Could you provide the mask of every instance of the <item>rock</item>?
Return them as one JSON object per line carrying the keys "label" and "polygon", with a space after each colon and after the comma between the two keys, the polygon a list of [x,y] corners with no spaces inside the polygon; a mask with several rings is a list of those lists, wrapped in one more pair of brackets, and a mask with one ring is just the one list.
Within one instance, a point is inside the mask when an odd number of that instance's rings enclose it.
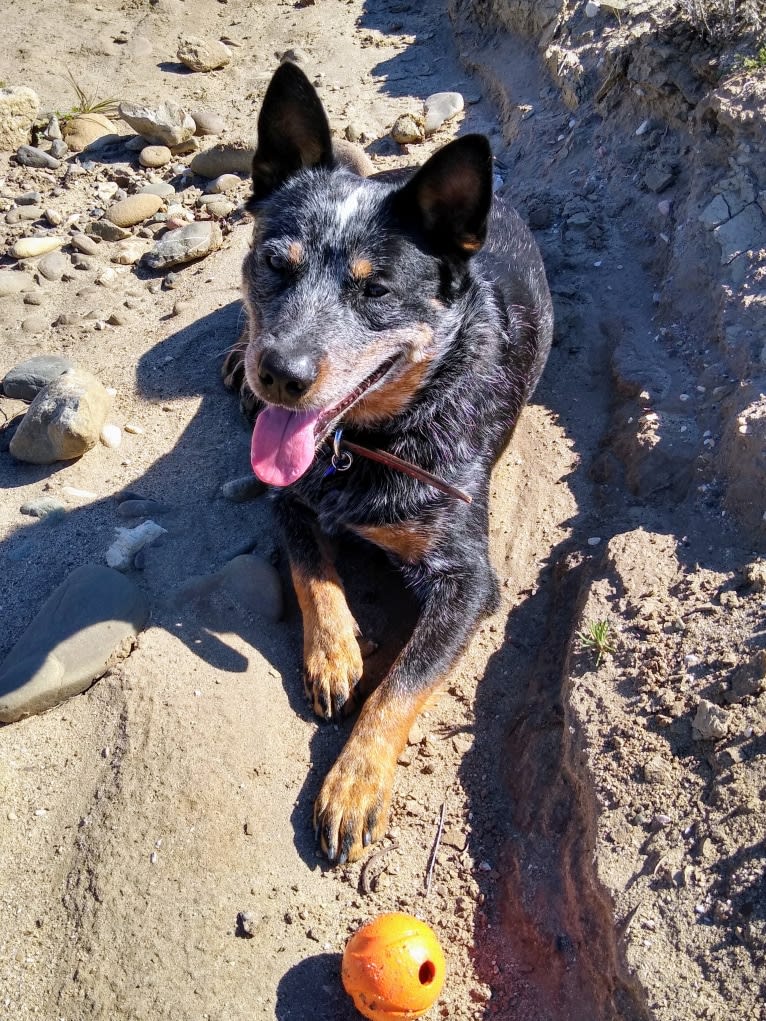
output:
{"label": "rock", "polygon": [[21,238],[10,247],[9,254],[16,259],[34,258],[53,251],[67,242],[67,237],[51,235],[43,235],[45,236]]}
{"label": "rock", "polygon": [[146,168],[161,168],[171,161],[172,155],[170,150],[167,146],[157,145],[143,147],[139,155],[139,163]]}
{"label": "rock", "polygon": [[716,741],[725,737],[728,731],[728,717],[726,711],[715,704],[701,698],[693,722],[693,739],[698,740],[709,740]]}
{"label": "rock", "polygon": [[227,499],[233,502],[238,503],[249,501],[254,499],[266,492],[267,488],[266,484],[253,475],[249,475],[228,481],[222,485],[221,490],[223,496]]}
{"label": "rock", "polygon": [[164,235],[143,259],[151,269],[162,269],[184,264],[206,256],[220,247],[223,239],[220,228],[214,222],[196,222],[176,230],[171,231]]}
{"label": "rock", "polygon": [[30,206],[12,209],[6,214],[5,221],[7,224],[12,225],[27,221],[32,221],[40,217],[40,208]]}
{"label": "rock", "polygon": [[158,501],[151,499],[145,499],[131,498],[120,503],[117,508],[117,514],[122,517],[127,518],[150,517],[154,515],[166,513],[171,510],[168,506]]}
{"label": "rock", "polygon": [[24,296],[23,301],[25,305],[38,306],[42,305],[44,292],[40,289],[35,288],[25,293]]}
{"label": "rock", "polygon": [[598,0],[588,0],[584,8],[586,16],[589,18],[593,18],[597,16],[600,11],[601,6]]}
{"label": "rock", "polygon": [[441,92],[433,94],[426,99],[424,105],[424,126],[426,135],[430,135],[440,128],[445,122],[453,118],[464,109],[464,98],[459,92]]}
{"label": "rock", "polygon": [[53,281],[57,281],[61,279],[64,273],[70,266],[70,261],[64,254],[59,251],[53,251],[42,257],[37,264],[37,269],[46,280]]}
{"label": "rock", "polygon": [[97,265],[96,261],[93,257],[85,255],[81,253],[75,253],[72,257],[71,262],[74,269],[82,271],[91,271],[96,269]]}
{"label": "rock", "polygon": [[167,534],[167,530],[153,521],[149,520],[132,528],[117,527],[116,532],[116,539],[106,552],[106,561],[109,566],[123,572],[132,568],[135,555],[146,546],[155,541],[163,534]]}
{"label": "rock", "polygon": [[195,155],[190,164],[190,170],[195,174],[209,179],[217,178],[226,173],[237,173],[250,174],[255,151],[244,142],[216,145]]}
{"label": "rock", "polygon": [[42,497],[32,501],[28,501],[21,505],[20,512],[25,515],[41,519],[44,518],[62,518],[67,506],[60,501],[52,497]]}
{"label": "rock", "polygon": [[195,135],[200,136],[220,135],[224,133],[226,129],[226,125],[223,119],[215,113],[204,110],[198,110],[191,113],[192,118],[195,123]]}
{"label": "rock", "polygon": [[159,181],[155,181],[143,187],[139,190],[139,194],[152,194],[164,198],[175,195],[175,189],[170,183]]}
{"label": "rock", "polygon": [[22,272],[8,271],[0,271],[0,298],[16,295],[33,286],[32,278],[27,274]]}
{"label": "rock", "polygon": [[43,215],[50,226],[60,226],[63,221],[63,214],[59,211],[52,208],[46,208]]}
{"label": "rock", "polygon": [[766,591],[766,561],[760,560],[746,565],[744,569],[744,578],[747,584],[756,591],[761,592]]}
{"label": "rock", "polygon": [[52,141],[57,140],[61,140],[62,138],[59,121],[57,116],[53,113],[50,117],[44,133],[47,138]]}
{"label": "rock", "polygon": [[273,622],[280,620],[283,614],[283,595],[281,582],[278,573],[272,564],[252,554],[242,554],[234,558],[212,575],[190,579],[182,588],[179,594],[184,599],[189,599],[203,606],[218,594],[229,598],[242,611]]}
{"label": "rock", "polygon": [[96,113],[83,113],[67,120],[64,124],[62,131],[62,137],[71,151],[80,152],[105,136],[114,134],[114,123],[103,115]]}
{"label": "rock", "polygon": [[58,160],[64,159],[69,152],[69,148],[63,140],[53,140],[50,147],[49,154],[53,157]]}
{"label": "rock", "polygon": [[234,211],[236,207],[235,203],[225,199],[221,198],[209,203],[205,207],[209,214],[217,219],[222,219],[228,216]]}
{"label": "rock", "polygon": [[670,776],[667,765],[661,756],[655,755],[646,760],[643,765],[643,775],[646,782],[652,784],[661,784],[667,782]]}
{"label": "rock", "polygon": [[753,203],[748,205],[738,214],[715,228],[714,235],[721,247],[721,264],[726,265],[730,263],[738,256],[749,250],[758,250],[766,246],[766,218],[757,205]]}
{"label": "rock", "polygon": [[170,147],[182,143],[192,136],[196,128],[195,122],[185,110],[172,100],[165,100],[158,107],[152,108],[130,103],[121,103],[119,107],[120,116],[136,131],[152,144]]}
{"label": "rock", "polygon": [[22,322],[21,327],[24,332],[31,334],[39,334],[46,331],[49,324],[47,319],[40,315],[35,315],[25,318]]}
{"label": "rock", "polygon": [[127,579],[108,568],[90,564],[77,569],[53,592],[0,667],[0,721],[8,723],[51,708],[68,698],[85,690],[94,680],[103,675],[111,664],[128,653],[136,636],[149,620],[149,609],[144,595]]}
{"label": "rock", "polygon": [[706,206],[698,218],[701,223],[711,230],[730,219],[730,211],[728,205],[721,194],[715,196],[711,202]]}
{"label": "rock", "polygon": [[127,422],[124,426],[124,431],[129,434],[136,435],[142,435],[145,431],[143,427],[136,423],[132,422]]}
{"label": "rock", "polygon": [[20,206],[38,206],[42,200],[42,195],[36,191],[29,191],[19,195],[15,199],[16,204]]}
{"label": "rock", "polygon": [[40,105],[38,96],[32,89],[23,86],[0,87],[0,151],[11,152],[28,142],[31,129],[36,119]]}
{"label": "rock", "polygon": [[407,113],[398,117],[391,130],[391,136],[398,144],[410,144],[423,141],[425,137],[425,123],[423,118],[415,114]]}
{"label": "rock", "polygon": [[220,176],[210,181],[205,190],[207,194],[223,194],[237,188],[241,183],[241,178],[235,174],[227,173]]}
{"label": "rock", "polygon": [[231,51],[222,43],[216,40],[208,41],[196,36],[182,36],[179,40],[177,54],[179,61],[191,70],[197,72],[208,72],[224,67],[231,62]]}
{"label": "rock", "polygon": [[675,176],[674,172],[668,168],[661,166],[651,166],[644,175],[644,185],[651,191],[655,193],[659,193],[665,190],[673,183]]}
{"label": "rock", "polygon": [[756,697],[766,690],[766,651],[760,650],[748,661],[739,666],[732,674],[728,691],[724,694],[727,702],[739,702],[746,697]]}
{"label": "rock", "polygon": [[10,443],[10,453],[18,460],[39,464],[49,464],[61,460],[71,460],[81,456],[98,442],[110,402],[109,394],[98,380],[85,370],[70,368],[51,382],[36,395]]}
{"label": "rock", "polygon": [[57,169],[60,165],[60,161],[42,150],[33,146],[23,145],[16,150],[16,159],[21,165],[33,168],[52,169]]}
{"label": "rock", "polygon": [[97,241],[85,234],[79,233],[72,236],[69,243],[78,251],[83,254],[91,256],[96,256],[99,252],[99,245]]}
{"label": "rock", "polygon": [[78,325],[81,321],[81,316],[76,313],[63,313],[54,321],[54,327],[65,327]]}
{"label": "rock", "polygon": [[134,265],[140,261],[146,251],[146,243],[144,239],[134,238],[120,242],[111,256],[111,261],[117,264],[124,265]]}
{"label": "rock", "polygon": [[86,226],[86,233],[91,236],[97,237],[104,241],[113,242],[119,241],[133,237],[130,231],[111,222],[111,220],[94,220]]}
{"label": "rock", "polygon": [[163,199],[159,196],[151,194],[136,194],[121,200],[110,206],[106,213],[107,220],[123,228],[132,226],[147,220],[161,209],[164,204]]}
{"label": "rock", "polygon": [[116,449],[121,445],[122,439],[122,431],[117,425],[111,424],[105,424],[102,429],[100,435],[100,440],[103,445],[111,449]]}

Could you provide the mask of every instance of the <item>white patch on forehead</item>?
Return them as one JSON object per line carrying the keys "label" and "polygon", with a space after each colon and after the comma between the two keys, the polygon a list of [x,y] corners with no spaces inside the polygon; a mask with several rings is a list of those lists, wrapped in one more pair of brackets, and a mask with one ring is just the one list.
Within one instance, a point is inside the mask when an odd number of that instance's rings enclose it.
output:
{"label": "white patch on forehead", "polygon": [[355,215],[359,208],[364,188],[360,186],[339,203],[335,206],[335,215],[337,226],[342,229],[350,219]]}

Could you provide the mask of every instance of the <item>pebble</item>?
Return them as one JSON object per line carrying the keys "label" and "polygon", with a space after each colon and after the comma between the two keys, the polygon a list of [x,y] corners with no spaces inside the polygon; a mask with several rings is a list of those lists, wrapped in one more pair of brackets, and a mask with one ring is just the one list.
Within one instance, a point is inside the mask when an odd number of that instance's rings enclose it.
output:
{"label": "pebble", "polygon": [[143,435],[145,431],[143,427],[135,423],[131,422],[127,422],[124,426],[124,431],[129,434],[138,435]]}
{"label": "pebble", "polygon": [[56,169],[61,165],[59,160],[40,149],[29,145],[21,145],[16,152],[16,159],[21,165],[33,168],[52,169]]}
{"label": "pebble", "polygon": [[139,194],[153,194],[164,198],[175,195],[175,188],[169,183],[161,181],[155,181],[143,187],[139,190]]}
{"label": "pebble", "polygon": [[110,222],[124,228],[136,225],[148,219],[160,210],[164,204],[161,197],[153,194],[135,194],[115,203],[106,211],[106,216]]}
{"label": "pebble", "polygon": [[50,118],[45,131],[45,136],[50,140],[61,140],[62,136],[59,122],[57,117],[54,113]]}
{"label": "pebble", "polygon": [[236,204],[226,199],[221,198],[216,201],[206,204],[205,208],[208,213],[217,219],[222,219],[230,215],[236,208]]}
{"label": "pebble", "polygon": [[217,178],[227,173],[237,173],[250,174],[254,150],[245,143],[235,143],[217,145],[196,154],[191,160],[190,169],[194,174],[210,179]]}
{"label": "pebble", "polygon": [[34,206],[39,205],[42,200],[41,192],[33,191],[29,191],[15,197],[15,202],[21,206]]}
{"label": "pebble", "polygon": [[31,287],[33,282],[31,277],[27,273],[12,271],[4,271],[0,270],[0,298],[16,295]]}
{"label": "pebble", "polygon": [[425,123],[423,118],[416,114],[406,113],[397,118],[391,130],[391,136],[398,144],[410,144],[423,141],[425,137]]}
{"label": "pebble", "polygon": [[269,562],[251,554],[242,554],[235,557],[214,574],[190,579],[182,588],[180,594],[187,599],[208,602],[210,596],[219,591],[226,594],[243,612],[274,622],[281,620],[283,613],[283,596],[281,580],[275,567]]}
{"label": "pebble", "polygon": [[77,233],[72,236],[69,243],[79,252],[86,255],[95,256],[99,253],[99,243],[91,237],[82,233]]}
{"label": "pebble", "polygon": [[195,134],[199,136],[222,135],[226,129],[226,125],[223,119],[218,115],[212,112],[204,110],[192,111],[191,115],[196,127]]}
{"label": "pebble", "polygon": [[728,731],[728,717],[725,710],[705,699],[700,699],[696,714],[693,721],[693,739],[698,740],[709,740],[716,741],[725,737]]}
{"label": "pebble", "polygon": [[105,424],[101,430],[99,439],[103,445],[111,449],[116,449],[121,445],[122,439],[122,431],[117,425],[111,424]]}
{"label": "pebble", "polygon": [[177,53],[179,61],[194,72],[207,72],[219,69],[229,64],[232,56],[231,51],[222,43],[216,40],[209,41],[192,35],[180,37]]}
{"label": "pebble", "polygon": [[81,320],[81,316],[76,313],[61,313],[54,323],[54,327],[64,327],[78,325]]}
{"label": "pebble", "polygon": [[168,513],[171,508],[164,504],[156,500],[150,499],[145,499],[131,498],[120,503],[117,508],[117,514],[121,517],[128,518],[149,517],[158,514]]}
{"label": "pebble", "polygon": [[588,18],[594,18],[600,12],[601,6],[598,0],[589,0],[585,5],[585,13]]}
{"label": "pebble", "polygon": [[110,404],[110,398],[103,386],[94,376],[84,370],[71,368],[45,386],[35,397],[10,442],[10,453],[18,460],[39,464],[49,464],[61,460],[71,460],[79,457],[96,444]]}
{"label": "pebble", "polygon": [[143,147],[139,155],[139,163],[146,168],[160,168],[171,162],[172,154],[168,146],[157,145]]}
{"label": "pebble", "polygon": [[73,152],[80,152],[105,136],[114,134],[114,125],[112,121],[100,114],[93,112],[80,114],[66,121],[62,130],[63,140]]}
{"label": "pebble", "polygon": [[50,226],[60,226],[63,221],[63,216],[59,211],[52,208],[45,208],[43,215]]}
{"label": "pebble", "polygon": [[0,722],[9,723],[51,708],[87,688],[97,678],[103,675],[118,651],[142,630],[149,618],[149,606],[143,593],[127,579],[106,567],[90,564],[78,568],[52,593],[0,667]]}
{"label": "pebble", "polygon": [[106,561],[109,566],[120,571],[129,570],[133,565],[133,560],[136,554],[146,546],[154,542],[162,535],[167,534],[167,530],[153,521],[148,520],[132,528],[117,527],[115,540],[106,552]]}
{"label": "pebble", "polygon": [[192,302],[188,301],[184,301],[179,299],[173,304],[172,315],[175,317],[183,314],[192,308]]}
{"label": "pebble", "polygon": [[61,279],[64,273],[70,267],[70,261],[64,254],[59,251],[53,251],[42,257],[37,264],[37,268],[41,275],[50,281],[57,281]]}
{"label": "pebble", "polygon": [[69,499],[81,501],[84,500],[88,501],[95,500],[98,495],[96,492],[75,487],[69,486],[62,486],[62,494]]}
{"label": "pebble", "polygon": [[151,269],[162,269],[187,263],[206,256],[220,247],[223,239],[220,229],[216,223],[210,222],[196,222],[176,230],[171,231],[164,235],[143,259]]}
{"label": "pebble", "polygon": [[63,159],[69,153],[69,147],[63,140],[54,140],[51,144],[50,151],[50,155],[59,160]]}
{"label": "pebble", "polygon": [[672,170],[659,166],[653,166],[648,169],[644,176],[644,185],[651,191],[655,193],[659,193],[667,189],[673,182],[675,175]]}
{"label": "pebble", "polygon": [[464,98],[459,92],[441,92],[433,94],[426,99],[424,105],[424,120],[425,134],[430,135],[440,128],[443,124],[456,116],[464,109]]}
{"label": "pebble", "polygon": [[209,182],[205,189],[206,193],[212,195],[224,194],[237,188],[241,183],[241,179],[237,174],[228,173],[223,174]]}
{"label": "pebble", "polygon": [[85,255],[81,253],[74,253],[71,259],[71,263],[74,269],[82,271],[93,271],[97,266],[96,260],[93,257]]}
{"label": "pebble", "polygon": [[22,321],[21,327],[24,332],[32,334],[39,334],[47,330],[49,324],[47,319],[40,315],[33,315],[26,318]]}
{"label": "pebble", "polygon": [[41,213],[41,209],[34,207],[21,207],[12,209],[5,215],[5,222],[9,225],[14,225],[22,222],[35,220],[39,218]]}
{"label": "pebble", "polygon": [[86,233],[91,236],[100,238],[102,240],[110,242],[116,242],[133,236],[130,231],[111,222],[111,220],[93,220],[86,227]]}
{"label": "pebble", "polygon": [[267,489],[266,485],[253,475],[249,475],[228,481],[222,485],[221,490],[223,496],[232,502],[240,503],[252,500],[262,495]]}
{"label": "pebble", "polygon": [[171,147],[185,141],[193,135],[196,128],[195,122],[184,109],[172,100],[165,100],[155,108],[122,102],[119,107],[120,116],[137,132],[151,144]]}
{"label": "pebble", "polygon": [[38,96],[32,89],[24,86],[0,87],[0,151],[10,152],[28,142],[31,129],[36,119],[40,105]]}
{"label": "pebble", "polygon": [[29,237],[18,239],[9,250],[9,254],[16,259],[34,258],[55,250],[67,242],[67,237],[51,235],[36,237]]}
{"label": "pebble", "polygon": [[20,512],[25,515],[41,519],[47,517],[62,518],[66,510],[65,504],[53,497],[41,497],[39,499],[28,501],[21,505]]}
{"label": "pebble", "polygon": [[121,265],[133,265],[140,261],[146,250],[145,242],[141,239],[131,239],[120,242],[111,257],[111,261]]}

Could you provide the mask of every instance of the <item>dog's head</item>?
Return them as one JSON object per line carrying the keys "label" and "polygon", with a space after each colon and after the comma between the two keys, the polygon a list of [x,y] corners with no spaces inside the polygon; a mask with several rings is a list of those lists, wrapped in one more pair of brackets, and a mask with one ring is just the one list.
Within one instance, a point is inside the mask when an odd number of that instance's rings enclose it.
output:
{"label": "dog's head", "polygon": [[253,468],[263,480],[276,485],[288,485],[309,469],[316,447],[341,420],[359,426],[380,424],[403,412],[426,383],[455,332],[459,317],[455,310],[469,285],[469,260],[484,244],[492,193],[491,153],[486,138],[469,134],[440,150],[402,186],[362,177],[336,164],[327,119],[317,93],[297,66],[288,62],[279,67],[267,90],[258,123],[258,143],[253,165],[253,195],[250,206],[256,221],[251,249],[244,263],[244,298],[249,320],[249,339],[244,366],[250,388],[267,404],[257,420],[253,443]]}

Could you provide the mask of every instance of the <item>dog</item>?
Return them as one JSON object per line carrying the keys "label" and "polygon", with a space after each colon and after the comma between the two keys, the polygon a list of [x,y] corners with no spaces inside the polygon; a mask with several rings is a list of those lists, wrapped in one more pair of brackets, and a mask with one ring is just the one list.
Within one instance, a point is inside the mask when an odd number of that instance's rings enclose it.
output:
{"label": "dog", "polygon": [[297,64],[283,63],[272,76],[259,116],[250,208],[256,220],[251,246],[242,266],[246,330],[223,367],[225,381],[240,388],[255,417],[251,456],[254,473],[272,489],[303,621],[305,686],[318,716],[339,719],[356,706],[363,670],[360,636],[332,558],[329,541],[348,533],[379,546],[395,561],[419,600],[419,615],[413,633],[386,676],[365,701],[348,740],[324,781],[314,806],[314,828],[325,856],[337,864],[356,859],[386,831],[396,764],[416,716],[435,693],[481,621],[499,607],[499,590],[488,552],[489,478],[543,369],[551,343],[554,316],[543,263],[532,235],[516,212],[493,201],[492,154],[486,137],[468,134],[448,144],[404,180],[360,176],[336,158],[325,111],[316,92]]}

